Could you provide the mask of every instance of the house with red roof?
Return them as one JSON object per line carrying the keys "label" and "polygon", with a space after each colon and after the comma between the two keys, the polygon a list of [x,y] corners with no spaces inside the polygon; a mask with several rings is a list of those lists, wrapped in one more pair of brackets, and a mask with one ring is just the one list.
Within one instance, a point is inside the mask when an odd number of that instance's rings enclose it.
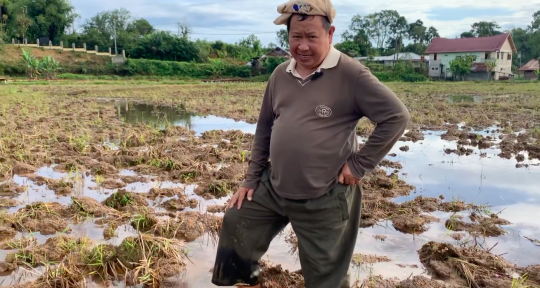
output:
{"label": "house with red roof", "polygon": [[538,79],[540,78],[538,74],[536,73],[540,73],[540,58],[536,59],[533,59],[520,68],[519,67],[518,71],[522,72],[525,79],[529,80]]}
{"label": "house with red roof", "polygon": [[[425,53],[430,55],[429,71],[429,75],[434,78],[441,78],[445,79],[453,76],[450,70],[450,62],[459,56],[464,57],[471,54],[475,59],[471,67],[471,73],[467,75],[465,80],[487,80],[492,79],[497,80],[513,76],[511,69],[512,65],[512,54],[517,52],[514,42],[511,35],[507,33],[503,33],[495,36],[472,38],[460,38],[452,39],[435,37],[428,47]],[[491,70],[485,62],[494,61],[496,65]]]}

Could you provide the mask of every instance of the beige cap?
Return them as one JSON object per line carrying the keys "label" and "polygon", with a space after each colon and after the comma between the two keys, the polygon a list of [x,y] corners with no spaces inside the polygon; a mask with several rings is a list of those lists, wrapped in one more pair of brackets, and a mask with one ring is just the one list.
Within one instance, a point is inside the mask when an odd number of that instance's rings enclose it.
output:
{"label": "beige cap", "polygon": [[274,20],[274,24],[279,25],[286,25],[289,18],[292,14],[303,14],[315,16],[315,15],[322,16],[327,16],[330,22],[333,23],[333,19],[335,18],[336,12],[330,0],[290,0],[289,2],[282,4],[278,6],[277,10],[281,15]]}

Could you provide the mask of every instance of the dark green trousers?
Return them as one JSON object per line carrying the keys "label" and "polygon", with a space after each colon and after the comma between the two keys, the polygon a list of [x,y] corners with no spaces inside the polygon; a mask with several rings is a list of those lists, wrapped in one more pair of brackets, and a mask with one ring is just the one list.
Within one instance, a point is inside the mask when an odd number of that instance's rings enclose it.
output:
{"label": "dark green trousers", "polygon": [[260,283],[264,286],[264,279],[258,279],[259,267],[258,262],[267,251],[271,242],[286,226],[290,222],[298,238],[300,264],[307,288],[339,288],[350,287],[348,271],[356,241],[361,213],[361,185],[350,186],[338,184],[326,194],[316,199],[296,200],[282,198],[276,194],[270,183],[269,175],[271,168],[266,168],[258,187],[254,193],[252,201],[244,200],[240,210],[236,207],[227,209],[224,218],[213,272],[212,283],[218,286],[232,286],[239,284],[256,285]]}

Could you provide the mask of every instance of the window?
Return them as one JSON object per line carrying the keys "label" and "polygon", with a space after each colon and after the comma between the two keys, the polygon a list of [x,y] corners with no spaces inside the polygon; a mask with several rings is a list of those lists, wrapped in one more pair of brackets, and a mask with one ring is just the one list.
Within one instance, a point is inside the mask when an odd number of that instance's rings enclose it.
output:
{"label": "window", "polygon": [[497,59],[500,59],[500,52],[497,52]]}
{"label": "window", "polygon": [[437,60],[437,53],[435,53],[434,56],[434,60]]}
{"label": "window", "polygon": [[486,60],[489,59],[490,55],[490,53],[485,53],[485,58]]}
{"label": "window", "polygon": [[512,54],[510,53],[508,53],[507,58],[507,60],[512,60]]}

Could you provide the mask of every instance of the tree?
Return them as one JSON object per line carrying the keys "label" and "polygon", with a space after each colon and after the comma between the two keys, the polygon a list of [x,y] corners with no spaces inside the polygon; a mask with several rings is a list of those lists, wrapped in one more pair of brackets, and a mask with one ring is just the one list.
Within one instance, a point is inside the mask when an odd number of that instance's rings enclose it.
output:
{"label": "tree", "polygon": [[460,38],[475,38],[475,36],[473,32],[463,32],[462,34],[461,32]]}
{"label": "tree", "polygon": [[486,59],[485,63],[487,68],[488,80],[490,80],[491,76],[491,74],[494,70],[497,65],[497,59],[493,59],[492,60],[491,55],[489,55],[488,59]]}
{"label": "tree", "polygon": [[7,0],[0,0],[0,45],[3,45],[7,37],[7,22],[8,18],[7,9],[7,4],[10,2]]}
{"label": "tree", "polygon": [[498,29],[502,28],[494,21],[489,22],[485,21],[479,21],[481,22],[476,22],[470,26],[472,27],[472,28],[470,32],[476,37],[484,37],[493,36],[501,34],[502,33],[496,29]]}
{"label": "tree", "polygon": [[279,45],[284,49],[289,49],[289,43],[288,34],[286,29],[281,29],[277,32],[276,33],[276,38]]}
{"label": "tree", "polygon": [[72,5],[66,0],[17,0],[8,5],[8,12],[13,15],[9,18],[15,22],[11,24],[12,29],[17,26],[21,27],[17,36],[31,38],[47,37],[52,41],[64,35],[67,28],[71,26],[77,16]]}
{"label": "tree", "polygon": [[360,49],[361,50],[360,46],[355,42],[350,40],[346,40],[344,41],[336,44],[335,47],[338,50],[351,57],[368,56],[366,55],[361,55]]}
{"label": "tree", "polygon": [[466,56],[457,56],[454,60],[450,61],[449,65],[450,67],[449,68],[454,78],[457,79],[461,78],[463,81],[465,76],[471,72],[471,66],[474,61],[474,56],[468,55]]}
{"label": "tree", "polygon": [[403,45],[403,39],[406,37],[409,30],[409,26],[405,17],[401,16],[396,21],[391,24],[391,32],[392,36],[390,38],[389,45],[392,45],[395,50],[396,50],[398,54],[402,49]]}
{"label": "tree", "polygon": [[140,18],[133,21],[127,25],[126,31],[131,34],[141,37],[152,33],[155,31],[154,27],[145,19],[144,18]]}
{"label": "tree", "polygon": [[431,25],[425,35],[425,39],[426,43],[430,43],[433,39],[440,36],[437,29],[434,27],[432,26]]}
{"label": "tree", "polygon": [[192,33],[192,28],[187,25],[183,24],[179,24],[179,28],[178,26],[179,32],[179,36],[180,36],[185,39],[190,39],[188,38],[191,33]]}
{"label": "tree", "polygon": [[528,30],[532,32],[536,32],[540,31],[540,10],[533,14],[533,20],[531,24],[528,28]]}
{"label": "tree", "polygon": [[419,43],[423,44],[426,39],[426,36],[427,29],[423,24],[423,20],[422,22],[419,18],[416,22],[409,24],[408,35],[409,39],[410,39],[415,43]]}
{"label": "tree", "polygon": [[371,54],[372,50],[372,45],[369,38],[366,34],[365,30],[361,29],[351,33],[351,31],[347,30],[342,34],[342,39],[343,39],[342,43],[335,44],[336,50],[339,46],[339,50],[346,54],[350,56],[356,57],[361,56],[367,56]]}
{"label": "tree", "polygon": [[260,55],[260,53],[262,49],[262,45],[260,40],[253,34],[252,34],[247,37],[240,40],[238,43],[239,46],[250,49],[256,54],[254,55]]}
{"label": "tree", "polygon": [[402,18],[396,10],[382,10],[381,12],[373,13],[366,16],[357,15],[353,16],[349,29],[349,33],[354,37],[360,34],[366,37],[370,42],[374,43],[376,48],[381,51],[383,50],[388,43],[388,39],[397,37],[398,33],[402,35],[401,29],[405,18]]}

